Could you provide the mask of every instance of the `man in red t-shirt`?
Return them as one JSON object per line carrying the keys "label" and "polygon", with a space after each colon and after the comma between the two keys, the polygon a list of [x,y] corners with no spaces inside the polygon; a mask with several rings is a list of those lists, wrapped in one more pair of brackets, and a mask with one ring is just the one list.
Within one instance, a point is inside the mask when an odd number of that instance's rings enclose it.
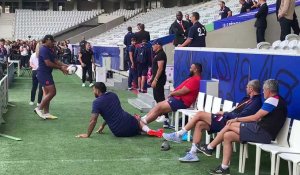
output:
{"label": "man in red t-shirt", "polygon": [[200,86],[201,75],[202,69],[202,65],[198,63],[195,63],[191,65],[190,70],[190,78],[189,78],[179,85],[174,91],[170,93],[169,98],[164,101],[158,103],[155,107],[151,109],[149,113],[141,119],[142,122],[146,124],[150,123],[155,120],[161,115],[165,113],[168,113],[172,111],[176,111],[180,109],[184,109],[188,108],[196,101]]}

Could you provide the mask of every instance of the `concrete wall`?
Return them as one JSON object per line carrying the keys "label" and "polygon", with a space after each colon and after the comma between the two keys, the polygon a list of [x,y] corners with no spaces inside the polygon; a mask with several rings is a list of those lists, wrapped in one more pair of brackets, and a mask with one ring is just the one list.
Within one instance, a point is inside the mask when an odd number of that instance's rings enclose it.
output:
{"label": "concrete wall", "polygon": [[[207,38],[207,47],[224,48],[255,48],[257,44],[256,41],[256,28],[254,27],[255,19],[252,20],[228,27],[214,31],[208,33]],[[275,13],[270,15],[267,18],[268,25],[265,36],[266,41],[272,43],[280,38],[280,26],[277,20],[276,15]],[[300,14],[300,7],[296,7],[296,12],[299,17]]]}

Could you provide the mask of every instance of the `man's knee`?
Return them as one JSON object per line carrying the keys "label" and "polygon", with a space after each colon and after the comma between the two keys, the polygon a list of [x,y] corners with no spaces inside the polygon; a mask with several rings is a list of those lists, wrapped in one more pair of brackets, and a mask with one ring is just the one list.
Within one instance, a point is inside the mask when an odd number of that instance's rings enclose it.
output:
{"label": "man's knee", "polygon": [[196,128],[202,131],[202,130],[206,130],[208,128],[208,124],[206,122],[202,121],[198,121],[195,126],[195,128]]}

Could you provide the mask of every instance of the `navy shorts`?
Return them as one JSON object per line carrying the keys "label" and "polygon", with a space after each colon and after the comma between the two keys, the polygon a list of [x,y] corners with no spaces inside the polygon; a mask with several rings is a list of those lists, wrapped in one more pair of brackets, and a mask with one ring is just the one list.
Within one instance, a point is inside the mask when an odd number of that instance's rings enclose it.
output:
{"label": "navy shorts", "polygon": [[211,123],[210,130],[207,132],[210,134],[220,132],[226,125],[227,120],[222,116],[220,115],[212,114],[211,117]]}
{"label": "navy shorts", "polygon": [[270,135],[262,128],[255,122],[247,122],[243,123],[243,121],[240,125],[240,141],[243,142],[251,142],[268,144],[271,143],[272,139]]}
{"label": "navy shorts", "polygon": [[54,82],[52,74],[45,74],[37,73],[37,78],[39,82],[42,86],[43,87],[47,86],[54,85]]}
{"label": "navy shorts", "polygon": [[148,65],[144,63],[137,63],[137,73],[138,77],[145,76],[147,76],[148,70]]}
{"label": "navy shorts", "polygon": [[180,109],[186,109],[188,108],[182,101],[177,99],[173,97],[169,97],[168,100],[167,100],[173,112],[174,110],[174,112]]}
{"label": "navy shorts", "polygon": [[121,123],[119,127],[114,129],[111,128],[113,134],[117,137],[130,137],[138,135],[140,135],[141,131],[140,127],[139,126],[139,122],[136,118],[132,116],[128,116],[128,118],[122,122]]}

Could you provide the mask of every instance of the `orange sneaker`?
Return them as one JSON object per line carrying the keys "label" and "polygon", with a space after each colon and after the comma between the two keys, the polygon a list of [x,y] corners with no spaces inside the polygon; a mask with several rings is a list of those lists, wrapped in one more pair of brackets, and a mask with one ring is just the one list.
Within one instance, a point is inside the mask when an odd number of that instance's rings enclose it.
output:
{"label": "orange sneaker", "polygon": [[164,130],[163,129],[160,129],[156,130],[151,130],[146,133],[150,136],[155,136],[159,138],[161,138],[163,134]]}

